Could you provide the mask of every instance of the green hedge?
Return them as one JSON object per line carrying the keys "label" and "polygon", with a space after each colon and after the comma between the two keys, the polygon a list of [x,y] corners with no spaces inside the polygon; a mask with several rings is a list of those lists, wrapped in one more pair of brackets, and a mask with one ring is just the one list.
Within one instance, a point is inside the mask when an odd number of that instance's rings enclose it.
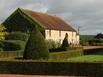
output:
{"label": "green hedge", "polygon": [[36,62],[30,61],[32,62],[28,61],[22,61],[24,62],[20,61],[0,61],[0,73],[9,74],[27,74],[42,75],[65,75],[69,76],[67,75],[71,76],[69,75],[78,76],[83,76],[98,77],[102,77],[103,75],[103,63],[78,63],[62,62]]}
{"label": "green hedge", "polygon": [[24,51],[22,50],[18,51],[1,51],[0,54],[0,58],[10,58],[8,57],[16,58],[23,57],[23,55]]}
{"label": "green hedge", "polygon": [[0,40],[1,44],[0,45],[2,46],[1,49],[2,47],[4,51],[9,51],[22,50],[25,48],[25,42],[20,40],[2,40],[1,42]]}
{"label": "green hedge", "polygon": [[42,34],[35,25],[35,28],[34,29],[30,35],[30,36],[27,42],[25,47],[24,54],[23,58],[26,59],[48,59],[49,57],[49,51],[46,44],[45,39]]}
{"label": "green hedge", "polygon": [[50,54],[49,58],[52,59],[56,60],[67,59],[71,57],[73,57],[82,56],[83,54],[83,49],[82,48],[80,49],[71,49],[67,51],[58,52],[54,52],[50,53]]}
{"label": "green hedge", "polygon": [[97,48],[93,49],[85,49],[84,51],[84,55],[89,55],[94,54],[97,55],[95,54],[99,55],[97,54],[99,53],[102,53],[102,54],[99,54],[100,55],[103,55],[103,52],[103,48]]}
{"label": "green hedge", "polygon": [[[55,61],[61,61],[66,60],[66,62],[68,58],[73,57],[82,56],[83,54],[83,53],[82,49],[77,49],[79,50],[72,50],[59,52],[53,52],[49,54],[49,59]],[[0,57],[6,58],[7,57],[16,57],[14,56],[19,57],[23,57],[23,50],[18,50],[20,51],[6,51],[0,52]]]}
{"label": "green hedge", "polygon": [[6,40],[16,40],[27,41],[27,40],[29,36],[27,33],[19,32],[12,32],[7,35],[5,37]]}

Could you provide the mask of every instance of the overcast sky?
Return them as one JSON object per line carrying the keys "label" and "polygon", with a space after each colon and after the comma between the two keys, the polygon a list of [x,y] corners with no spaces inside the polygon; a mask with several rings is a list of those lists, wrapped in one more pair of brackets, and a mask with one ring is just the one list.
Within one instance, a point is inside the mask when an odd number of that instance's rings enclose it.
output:
{"label": "overcast sky", "polygon": [[0,0],[0,23],[1,23],[11,14],[18,8],[23,8],[30,9],[30,10],[42,12],[47,13],[58,16],[59,17],[66,21],[68,23],[72,25],[72,27],[76,29],[77,31],[77,27],[80,26],[80,34],[87,34],[91,35],[92,34],[103,33],[103,0]]}

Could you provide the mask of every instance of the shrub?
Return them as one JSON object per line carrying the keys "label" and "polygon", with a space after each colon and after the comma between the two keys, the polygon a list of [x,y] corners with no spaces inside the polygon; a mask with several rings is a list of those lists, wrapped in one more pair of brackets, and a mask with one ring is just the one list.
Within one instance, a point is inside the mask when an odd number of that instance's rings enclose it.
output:
{"label": "shrub", "polygon": [[61,46],[63,48],[69,47],[68,38],[68,34],[66,32],[66,34]]}
{"label": "shrub", "polygon": [[60,48],[55,48],[49,49],[49,52],[61,52],[75,50],[73,51],[83,49],[82,47],[68,47],[64,48],[58,47]]}
{"label": "shrub", "polygon": [[4,49],[0,48],[0,52],[3,52],[3,50]]}
{"label": "shrub", "polygon": [[6,40],[19,40],[26,41],[28,39],[29,35],[27,33],[17,32],[12,32],[7,35],[5,37]]}
{"label": "shrub", "polygon": [[4,51],[12,51],[19,50],[23,50],[25,46],[25,43],[22,41],[18,40],[14,41],[16,40],[2,40],[1,42],[3,47],[2,47]]}
{"label": "shrub", "polygon": [[0,40],[0,48],[3,48],[4,46],[4,45]]}
{"label": "shrub", "polygon": [[101,39],[91,39],[93,40],[89,40],[89,45],[93,45],[96,46],[101,45],[102,47],[103,43],[103,40]]}
{"label": "shrub", "polygon": [[23,57],[24,50],[23,52],[23,50],[11,51],[3,51],[1,48],[0,50],[0,58],[10,58],[8,57],[18,58]]}
{"label": "shrub", "polygon": [[6,33],[7,35],[7,32],[5,32],[6,29],[4,25],[2,24],[0,24],[0,40],[4,40],[5,38]]}
{"label": "shrub", "polygon": [[[90,54],[99,55],[103,55],[103,48],[96,48],[94,49],[85,49],[84,51],[84,55],[92,55]],[[99,53],[101,54],[98,54]]]}
{"label": "shrub", "polygon": [[24,59],[38,59],[43,58],[44,59],[48,58],[49,52],[47,48],[45,40],[43,36],[37,28],[33,30],[29,38],[25,48],[24,55]]}
{"label": "shrub", "polygon": [[52,40],[53,39],[48,39],[50,40],[46,40],[46,42],[48,49],[52,49],[59,48],[61,46],[60,42]]}

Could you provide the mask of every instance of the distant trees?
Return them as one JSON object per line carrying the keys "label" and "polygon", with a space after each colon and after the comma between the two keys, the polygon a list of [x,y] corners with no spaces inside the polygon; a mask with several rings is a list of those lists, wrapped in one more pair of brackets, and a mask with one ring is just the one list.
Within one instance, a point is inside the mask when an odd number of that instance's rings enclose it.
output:
{"label": "distant trees", "polygon": [[0,40],[6,39],[5,38],[6,33],[7,35],[7,32],[5,32],[6,29],[4,25],[2,24],[0,24]]}
{"label": "distant trees", "polygon": [[98,33],[95,37],[97,39],[103,39],[103,34],[102,33]]}
{"label": "distant trees", "polygon": [[[99,45],[103,45],[103,34],[101,33],[96,34],[98,35],[91,35],[85,36],[85,38],[82,37],[81,40],[81,45],[96,45],[94,46]],[[89,36],[89,37],[88,38],[88,36]]]}

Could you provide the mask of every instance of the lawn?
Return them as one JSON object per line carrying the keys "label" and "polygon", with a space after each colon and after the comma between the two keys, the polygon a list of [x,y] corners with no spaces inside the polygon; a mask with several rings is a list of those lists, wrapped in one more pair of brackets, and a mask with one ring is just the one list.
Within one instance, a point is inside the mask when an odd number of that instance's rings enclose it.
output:
{"label": "lawn", "polygon": [[73,62],[103,62],[103,55],[84,55],[86,56],[82,56],[73,58],[70,58],[66,61]]}

